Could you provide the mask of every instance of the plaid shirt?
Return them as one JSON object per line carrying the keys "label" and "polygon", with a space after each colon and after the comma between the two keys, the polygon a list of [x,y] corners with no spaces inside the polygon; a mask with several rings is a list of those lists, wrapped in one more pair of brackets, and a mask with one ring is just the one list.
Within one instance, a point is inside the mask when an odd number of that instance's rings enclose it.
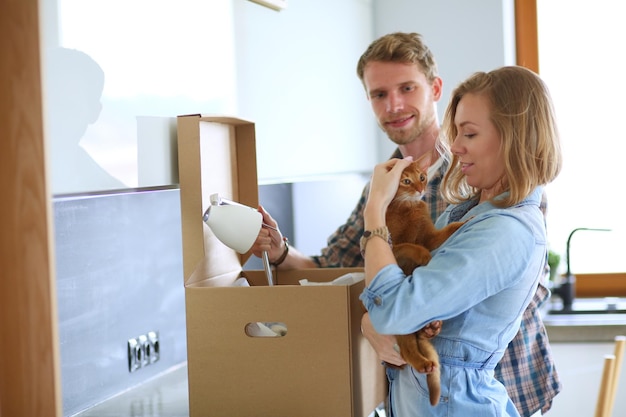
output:
{"label": "plaid shirt", "polygon": [[[519,331],[508,347],[502,359],[495,369],[495,377],[504,384],[510,397],[523,417],[528,417],[540,410],[544,413],[550,409],[553,398],[560,392],[561,386],[551,354],[547,333],[539,312],[539,307],[549,296],[549,291],[540,283],[534,297],[525,311]],[[321,255],[312,257],[319,267],[361,267],[365,264],[360,252],[359,240],[364,231],[363,211],[369,190],[369,182],[365,187],[357,205],[344,225],[340,226],[328,239],[328,246],[322,250]],[[448,164],[442,164],[437,173],[430,178],[424,200],[428,205],[434,222],[447,206],[438,191]],[[392,157],[401,157],[398,150]]]}

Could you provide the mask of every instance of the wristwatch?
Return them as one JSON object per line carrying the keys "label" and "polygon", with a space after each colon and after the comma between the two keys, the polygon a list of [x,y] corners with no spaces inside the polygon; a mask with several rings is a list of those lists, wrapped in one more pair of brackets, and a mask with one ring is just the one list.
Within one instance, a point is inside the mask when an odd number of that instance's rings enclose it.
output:
{"label": "wristwatch", "polygon": [[375,237],[379,237],[385,240],[391,247],[392,243],[391,236],[387,227],[388,226],[384,226],[372,230],[368,230],[364,231],[363,235],[360,240],[360,250],[363,257],[365,256],[365,248],[369,239]]}
{"label": "wristwatch", "polygon": [[289,251],[289,242],[287,237],[283,237],[283,241],[285,246],[285,248],[283,252],[279,258],[274,262],[270,263],[275,267],[279,267],[278,266],[283,263],[287,256]]}

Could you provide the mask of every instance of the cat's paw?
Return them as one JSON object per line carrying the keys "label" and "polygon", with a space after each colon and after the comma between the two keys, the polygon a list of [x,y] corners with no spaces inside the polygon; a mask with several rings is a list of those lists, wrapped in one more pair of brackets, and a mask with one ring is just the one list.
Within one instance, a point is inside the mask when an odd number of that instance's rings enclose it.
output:
{"label": "cat's paw", "polygon": [[434,372],[437,368],[437,363],[433,361],[426,361],[422,363],[421,363],[419,367],[414,367],[418,373],[429,374]]}
{"label": "cat's paw", "polygon": [[411,275],[415,268],[419,267],[417,266],[420,266],[411,259],[404,257],[397,257],[397,261],[398,265],[406,276]]}
{"label": "cat's paw", "polygon": [[422,336],[428,339],[432,338],[436,336],[440,333],[442,326],[442,322],[441,320],[437,320],[430,323],[420,330]]}

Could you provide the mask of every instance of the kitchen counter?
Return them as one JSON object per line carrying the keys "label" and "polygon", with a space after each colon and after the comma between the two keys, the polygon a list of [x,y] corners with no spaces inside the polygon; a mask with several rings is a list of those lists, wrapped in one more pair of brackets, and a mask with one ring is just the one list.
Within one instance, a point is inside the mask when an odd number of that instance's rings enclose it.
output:
{"label": "kitchen counter", "polygon": [[[189,413],[187,364],[185,363],[157,377],[93,407],[72,416],[73,417],[188,417]],[[377,410],[379,416],[384,417],[384,410]],[[374,417],[373,413],[368,417]]]}
{"label": "kitchen counter", "polygon": [[587,323],[583,324],[575,322],[553,322],[548,320],[544,321],[548,336],[551,343],[560,342],[579,342],[583,343],[592,342],[612,342],[617,335],[622,335],[626,334],[626,318],[620,318],[620,323],[601,323],[593,324]]}
{"label": "kitchen counter", "polygon": [[[574,300],[573,311],[570,315],[561,313],[556,314],[550,313],[550,310],[561,310],[562,306],[558,298],[554,298],[542,308],[542,317],[551,342],[613,342],[615,335],[626,335],[626,313],[623,313],[626,302],[623,298],[587,298]],[[616,310],[612,312],[607,306]]]}
{"label": "kitchen counter", "polygon": [[186,362],[153,379],[73,416],[76,417],[189,417],[187,368]]}

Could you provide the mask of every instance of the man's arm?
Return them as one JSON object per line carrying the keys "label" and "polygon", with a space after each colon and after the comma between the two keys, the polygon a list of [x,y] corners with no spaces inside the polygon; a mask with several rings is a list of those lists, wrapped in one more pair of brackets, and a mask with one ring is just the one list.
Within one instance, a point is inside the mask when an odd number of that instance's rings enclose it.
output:
{"label": "man's arm", "polygon": [[310,257],[301,253],[295,248],[290,245],[288,254],[284,260],[280,265],[281,268],[288,269],[316,268],[320,266]]}
{"label": "man's arm", "polygon": [[345,224],[337,228],[335,232],[328,238],[326,247],[321,249],[321,255],[309,257],[300,252],[292,246],[288,246],[284,239],[276,221],[263,208],[259,207],[264,223],[276,229],[262,228],[251,250],[256,256],[261,257],[263,250],[267,251],[271,263],[277,263],[286,251],[286,255],[280,264],[280,268],[288,269],[324,267],[363,267],[363,259],[360,252],[359,240],[363,233],[363,209],[367,196],[368,186],[366,185],[358,202]]}
{"label": "man's arm", "polygon": [[289,245],[287,241],[283,236],[276,221],[271,216],[261,205],[258,209],[263,217],[263,223],[273,227],[269,228],[262,227],[256,240],[251,249],[255,256],[261,257],[263,251],[267,251],[270,262],[276,266],[280,265],[280,268],[291,269],[315,268],[319,266],[314,262],[312,258],[305,255],[300,252],[294,247]]}

